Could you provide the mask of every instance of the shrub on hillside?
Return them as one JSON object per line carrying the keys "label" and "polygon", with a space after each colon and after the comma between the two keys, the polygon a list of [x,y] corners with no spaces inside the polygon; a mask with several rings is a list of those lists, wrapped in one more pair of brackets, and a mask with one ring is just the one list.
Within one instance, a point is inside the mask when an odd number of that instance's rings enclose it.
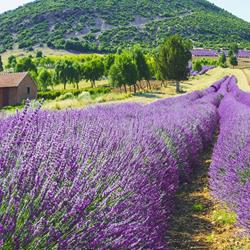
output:
{"label": "shrub on hillside", "polygon": [[72,93],[75,97],[81,94],[83,92],[81,91],[89,92],[91,96],[93,96],[101,94],[105,94],[111,92],[111,89],[109,88],[104,87],[100,87],[98,88],[90,88],[75,90],[54,90],[43,92],[38,92],[38,96],[37,97],[38,99],[53,100],[60,96],[65,94],[68,93]]}
{"label": "shrub on hillside", "polygon": [[68,99],[72,99],[76,97],[70,92],[69,92],[67,93],[66,93],[62,95],[61,95],[55,99],[58,101],[67,100]]}
{"label": "shrub on hillside", "polygon": [[78,99],[83,100],[90,100],[91,98],[91,96],[89,92],[83,91],[78,97]]}

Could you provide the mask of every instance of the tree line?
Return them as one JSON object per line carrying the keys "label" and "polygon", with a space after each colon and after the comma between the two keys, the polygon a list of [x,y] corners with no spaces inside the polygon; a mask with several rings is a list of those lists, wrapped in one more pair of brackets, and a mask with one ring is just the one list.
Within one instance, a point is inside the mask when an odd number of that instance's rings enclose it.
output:
{"label": "tree line", "polygon": [[[49,57],[44,56],[41,51],[37,51],[36,56],[29,56],[21,58],[17,58],[13,55],[8,58],[8,64],[4,67],[11,71],[17,72],[28,71],[37,82],[41,91],[45,91],[49,88],[53,89],[56,84],[62,83],[65,90],[70,84],[79,90],[79,83],[83,80],[90,82],[92,88],[96,87],[96,81],[103,79],[107,79],[112,87],[123,89],[127,93],[127,87],[132,88],[135,92],[143,87],[142,81],[146,82],[146,88],[151,89],[150,79],[159,79],[164,86],[165,81],[176,81],[176,91],[180,93],[180,81],[187,79],[190,71],[188,64],[192,57],[190,50],[192,46],[191,42],[177,35],[169,38],[158,47],[149,53],[145,51],[138,45],[134,45],[132,48],[124,50],[118,50],[116,54],[100,55],[92,55],[75,59],[64,57],[53,60]],[[224,61],[224,54],[219,60]],[[236,52],[236,49],[233,49],[233,56]],[[0,71],[2,64],[0,59]]]}

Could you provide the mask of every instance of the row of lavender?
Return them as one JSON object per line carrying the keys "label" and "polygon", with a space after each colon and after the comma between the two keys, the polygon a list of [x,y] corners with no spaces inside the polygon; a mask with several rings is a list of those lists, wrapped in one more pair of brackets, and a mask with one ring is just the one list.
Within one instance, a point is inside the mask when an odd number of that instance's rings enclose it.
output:
{"label": "row of lavender", "polygon": [[175,195],[180,182],[189,178],[190,174],[199,163],[200,156],[212,138],[218,123],[217,107],[220,101],[219,86],[229,78],[225,78],[204,91],[198,91],[184,96],[162,100],[147,106],[132,104],[90,108],[85,110],[57,112],[32,110],[27,106],[23,112],[0,121],[0,246],[7,249],[166,249],[165,234],[168,229],[168,220],[172,212]]}
{"label": "row of lavender", "polygon": [[[221,53],[220,51],[220,53],[212,49],[195,49],[193,50],[192,51],[192,55],[195,57],[218,57]],[[239,50],[238,54],[236,55],[240,58],[250,58],[250,50]],[[223,52],[227,55],[228,55],[228,51],[224,50]]]}
{"label": "row of lavender", "polygon": [[203,66],[202,67],[201,71],[198,71],[200,72],[191,69],[190,71],[190,75],[193,76],[202,75],[206,73],[210,70],[214,69],[215,67],[216,66],[205,65]]}
{"label": "row of lavender", "polygon": [[225,96],[222,101],[219,108],[220,122],[220,132],[218,140],[215,146],[212,162],[210,169],[210,185],[214,195],[219,199],[227,203],[237,214],[239,224],[243,226],[250,233],[250,95],[240,90],[237,86],[235,77],[231,77],[231,79],[227,84],[223,83],[220,91],[222,91]]}

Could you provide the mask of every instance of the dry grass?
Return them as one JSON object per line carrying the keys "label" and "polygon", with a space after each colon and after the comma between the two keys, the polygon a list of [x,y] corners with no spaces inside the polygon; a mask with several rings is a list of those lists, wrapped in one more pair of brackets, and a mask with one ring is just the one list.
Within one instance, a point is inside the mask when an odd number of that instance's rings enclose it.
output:
{"label": "dry grass", "polygon": [[[91,83],[84,80],[83,80],[79,82],[79,87],[80,89],[89,88],[91,87]],[[102,87],[106,85],[108,85],[108,81],[106,80],[99,80],[101,81],[96,81],[96,87]],[[64,89],[64,85],[62,84],[58,84],[54,86],[54,90],[62,90]],[[67,90],[77,89],[75,88],[77,87],[72,84],[67,84],[66,87]]]}
{"label": "dry grass", "polygon": [[69,99],[64,100],[60,100],[46,101],[43,105],[43,109],[61,110],[68,109],[75,109],[84,108],[89,106],[98,104],[102,103],[106,103],[110,104],[111,103],[120,101],[128,98],[132,95],[128,93],[107,93],[109,94],[104,94],[99,96],[94,99],[90,98],[91,97],[81,98],[77,98],[77,97]]}

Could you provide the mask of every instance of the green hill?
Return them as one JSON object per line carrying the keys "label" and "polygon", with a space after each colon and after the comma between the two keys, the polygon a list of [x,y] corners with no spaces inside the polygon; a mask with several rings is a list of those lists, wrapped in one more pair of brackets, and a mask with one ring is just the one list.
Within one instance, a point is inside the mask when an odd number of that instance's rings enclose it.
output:
{"label": "green hill", "polygon": [[219,8],[205,0],[90,0],[37,0],[15,10],[0,15],[0,52],[10,49],[17,48],[26,48],[30,49],[35,46],[39,47],[48,45],[50,47],[58,49],[76,50],[81,52],[90,51],[114,51],[119,47],[126,47],[135,43],[140,43],[147,47],[156,46],[163,40],[170,35],[178,33],[192,40],[196,46],[210,47],[216,47],[225,46],[230,43],[237,42],[243,47],[250,47],[250,23],[246,22]]}

